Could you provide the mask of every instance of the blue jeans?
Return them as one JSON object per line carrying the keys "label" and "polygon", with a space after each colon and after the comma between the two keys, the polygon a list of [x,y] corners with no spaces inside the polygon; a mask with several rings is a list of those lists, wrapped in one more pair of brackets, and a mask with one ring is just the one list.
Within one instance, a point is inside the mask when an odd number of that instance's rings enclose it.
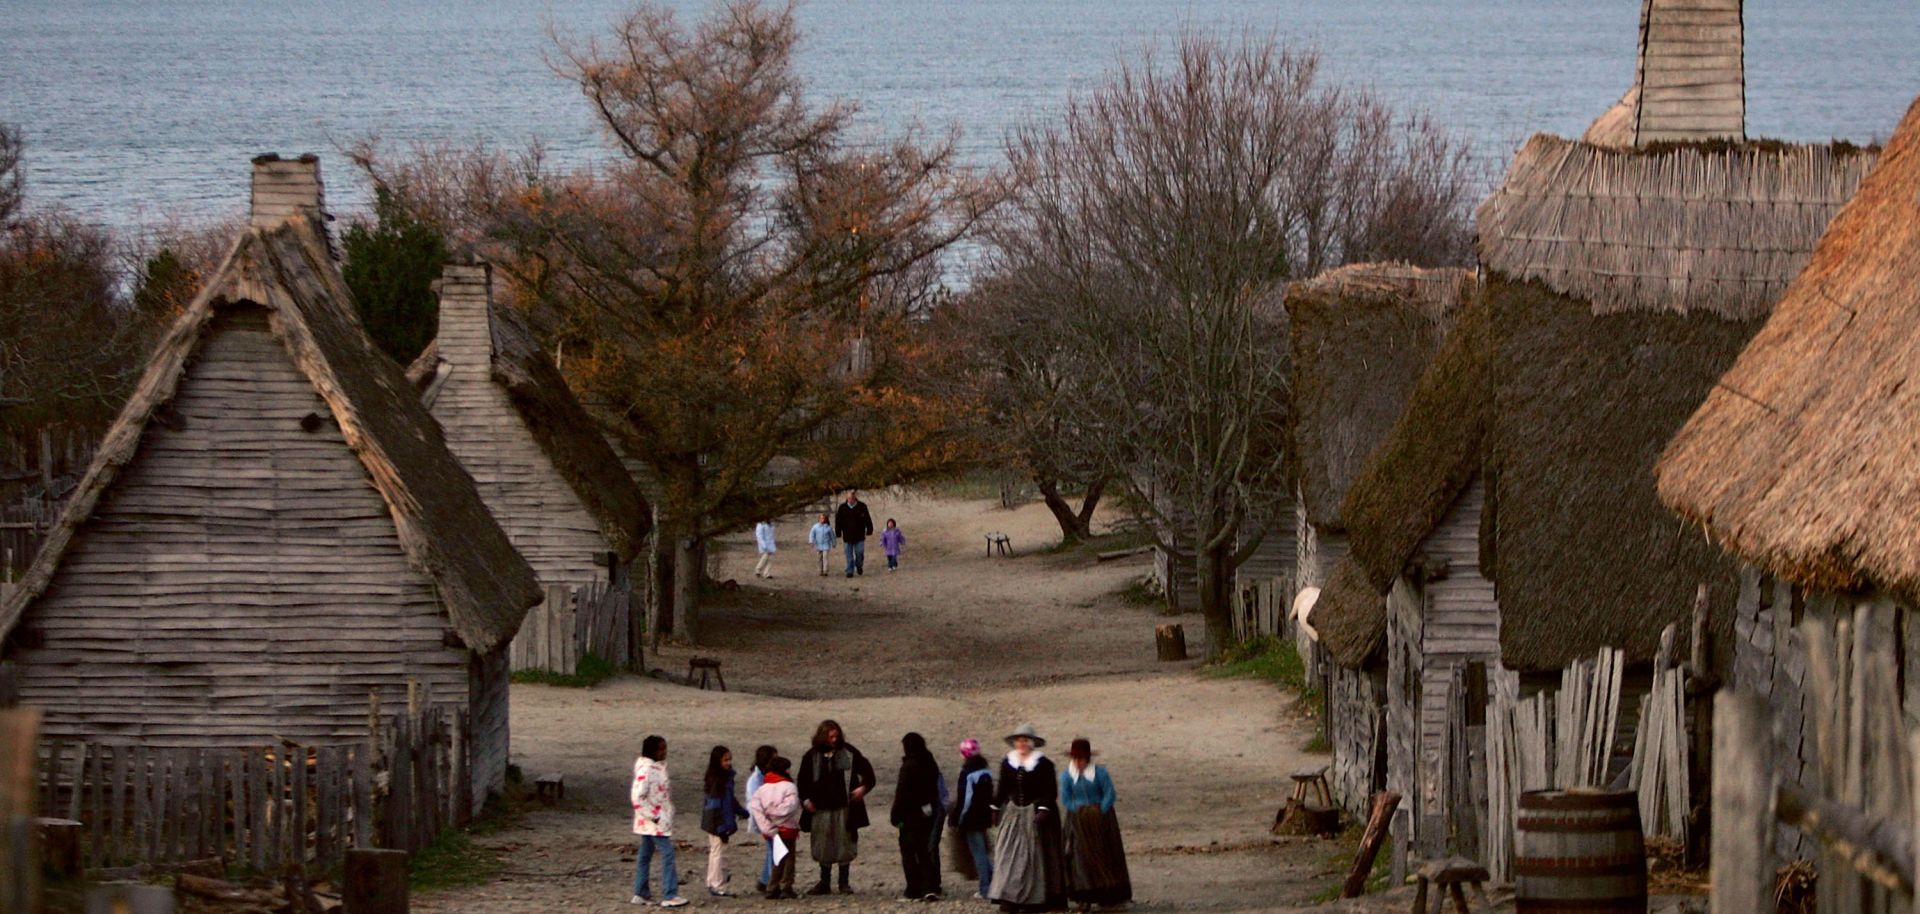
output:
{"label": "blue jeans", "polygon": [[641,836],[637,856],[633,894],[645,898],[651,898],[648,888],[649,874],[652,859],[657,851],[661,857],[662,883],[663,893],[662,900],[676,898],[679,894],[679,879],[677,871],[676,851],[670,836]]}
{"label": "blue jeans", "polygon": [[864,558],[865,550],[864,541],[860,542],[848,542],[844,544],[846,563],[845,570],[846,576],[853,576],[856,572],[863,573],[864,569]]}
{"label": "blue jeans", "polygon": [[760,886],[769,886],[772,877],[773,867],[773,848],[772,841],[763,838],[762,843],[765,849],[761,874],[759,880]]}
{"label": "blue jeans", "polygon": [[984,898],[988,896],[993,876],[993,858],[992,851],[987,842],[987,832],[983,830],[962,832],[979,876],[979,894]]}

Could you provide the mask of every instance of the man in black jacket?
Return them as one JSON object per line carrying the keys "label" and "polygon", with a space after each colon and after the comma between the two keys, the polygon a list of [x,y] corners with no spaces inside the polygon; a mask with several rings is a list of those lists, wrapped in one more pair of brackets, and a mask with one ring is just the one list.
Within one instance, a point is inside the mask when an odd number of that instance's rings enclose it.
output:
{"label": "man in black jacket", "polygon": [[845,502],[836,510],[834,526],[836,533],[844,544],[846,561],[845,576],[851,578],[858,574],[864,575],[864,539],[875,531],[868,506],[859,500],[855,490],[847,490]]}

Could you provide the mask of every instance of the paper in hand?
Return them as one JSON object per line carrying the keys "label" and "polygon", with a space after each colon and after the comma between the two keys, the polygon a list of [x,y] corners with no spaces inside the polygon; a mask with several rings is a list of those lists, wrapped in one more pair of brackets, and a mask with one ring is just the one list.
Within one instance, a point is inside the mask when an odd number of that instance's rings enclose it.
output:
{"label": "paper in hand", "polygon": [[773,861],[776,866],[791,852],[782,837],[776,835],[773,839]]}

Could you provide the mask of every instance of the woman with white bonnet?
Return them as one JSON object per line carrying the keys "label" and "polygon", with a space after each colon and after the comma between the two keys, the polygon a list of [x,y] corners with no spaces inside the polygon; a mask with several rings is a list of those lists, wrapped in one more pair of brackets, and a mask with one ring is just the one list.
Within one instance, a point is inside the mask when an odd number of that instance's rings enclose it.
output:
{"label": "woman with white bonnet", "polygon": [[999,823],[989,898],[1008,912],[1060,910],[1065,907],[1064,862],[1061,854],[1057,772],[1053,763],[1040,750],[1046,743],[1031,724],[1024,724],[1005,738],[1010,750],[1001,762],[994,806]]}

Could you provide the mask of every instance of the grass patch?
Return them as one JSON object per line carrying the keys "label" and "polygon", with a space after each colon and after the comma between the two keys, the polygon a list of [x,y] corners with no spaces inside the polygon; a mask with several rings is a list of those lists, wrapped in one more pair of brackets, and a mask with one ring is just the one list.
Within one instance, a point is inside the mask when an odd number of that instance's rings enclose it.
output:
{"label": "grass patch", "polygon": [[440,835],[432,844],[412,856],[410,863],[410,885],[414,891],[424,893],[483,884],[495,879],[504,868],[504,860],[493,850],[475,845],[469,831],[449,830]]}
{"label": "grass patch", "polygon": [[1306,683],[1304,665],[1294,645],[1271,635],[1247,640],[1227,649],[1220,660],[1203,668],[1208,675],[1223,678],[1255,678],[1264,679],[1302,692],[1303,696],[1310,693]]}
{"label": "grass patch", "polygon": [[423,893],[484,884],[497,878],[505,868],[505,861],[500,852],[474,843],[473,837],[494,834],[519,823],[526,806],[532,802],[524,785],[510,777],[504,795],[490,796],[480,814],[464,829],[446,829],[428,847],[413,855],[409,862],[409,882],[413,891]]}
{"label": "grass patch", "polygon": [[1164,605],[1165,599],[1156,586],[1143,577],[1129,582],[1118,591],[1118,595],[1124,603],[1135,606],[1159,608]]}
{"label": "grass patch", "polygon": [[[1352,866],[1363,832],[1363,824],[1353,824],[1334,840],[1337,849],[1328,855],[1325,868],[1339,873],[1339,880],[1321,890],[1309,899],[1308,905],[1324,904],[1338,899],[1344,886],[1345,876]],[[1393,856],[1392,839],[1390,835],[1382,844],[1366,882],[1365,894],[1373,895],[1388,890]]]}
{"label": "grass patch", "polygon": [[511,673],[511,681],[515,683],[526,683],[575,688],[590,688],[618,675],[618,671],[610,662],[590,653],[580,658],[573,674],[565,674],[542,670],[528,670]]}

